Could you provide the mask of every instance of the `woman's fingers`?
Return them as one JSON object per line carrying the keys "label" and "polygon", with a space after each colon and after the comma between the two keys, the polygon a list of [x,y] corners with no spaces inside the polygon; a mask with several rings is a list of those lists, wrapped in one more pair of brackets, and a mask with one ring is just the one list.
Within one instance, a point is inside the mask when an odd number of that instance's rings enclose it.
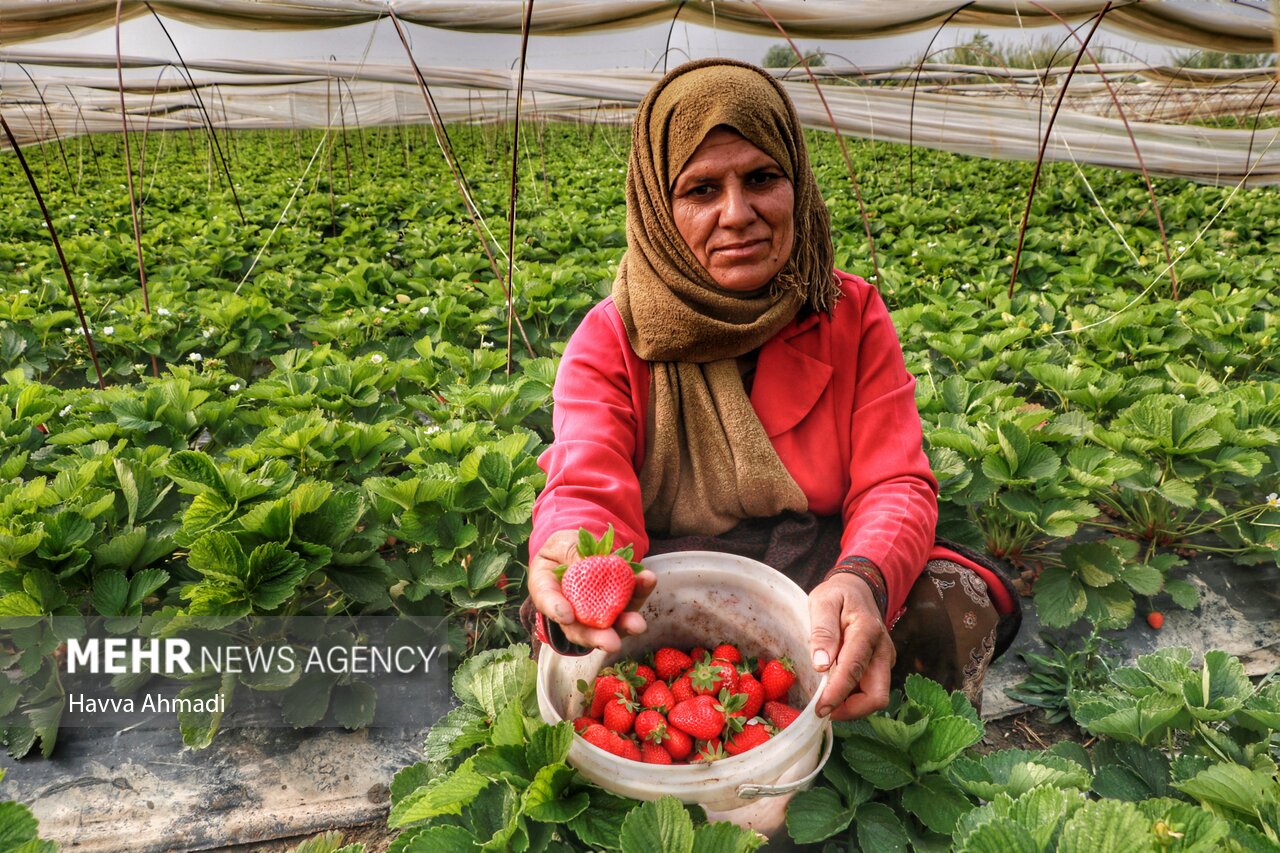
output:
{"label": "woman's fingers", "polygon": [[822,584],[809,595],[810,623],[811,627],[810,644],[811,657],[814,669],[819,672],[826,672],[837,657],[842,636],[841,615],[843,598]]}
{"label": "woman's fingers", "polygon": [[635,588],[632,599],[628,606],[628,611],[635,611],[640,609],[648,597],[656,587],[657,577],[652,571],[645,570],[638,573],[635,578]]}
{"label": "woman's fingers", "polygon": [[856,690],[830,714],[833,720],[850,720],[862,718],[888,707],[889,701],[891,676],[895,653],[892,641],[887,635],[883,635]]}
{"label": "woman's fingers", "polygon": [[559,577],[555,574],[555,566],[548,560],[536,559],[530,561],[528,584],[529,595],[538,611],[557,622],[567,627],[575,623],[574,611],[567,599],[562,595]]}
{"label": "woman's fingers", "polygon": [[879,641],[881,634],[879,622],[866,614],[854,612],[844,614],[846,624],[839,652],[829,672],[828,683],[818,704],[818,715],[827,716],[860,686]]}

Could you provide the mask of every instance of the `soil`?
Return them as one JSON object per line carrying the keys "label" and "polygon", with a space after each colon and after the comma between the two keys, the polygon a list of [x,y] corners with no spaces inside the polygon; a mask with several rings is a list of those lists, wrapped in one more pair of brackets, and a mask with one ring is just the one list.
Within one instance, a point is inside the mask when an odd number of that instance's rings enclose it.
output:
{"label": "soil", "polygon": [[1040,709],[1032,709],[985,722],[986,732],[983,738],[975,747],[976,751],[984,755],[1000,749],[1017,748],[1034,751],[1048,748],[1059,742],[1070,741],[1088,746],[1096,739],[1080,729],[1070,720],[1060,723],[1049,723],[1045,718],[1045,712]]}

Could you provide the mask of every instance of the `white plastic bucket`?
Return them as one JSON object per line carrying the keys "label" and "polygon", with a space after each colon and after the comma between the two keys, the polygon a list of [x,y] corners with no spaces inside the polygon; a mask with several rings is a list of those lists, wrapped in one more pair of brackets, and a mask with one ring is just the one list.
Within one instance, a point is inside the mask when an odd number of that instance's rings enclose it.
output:
{"label": "white plastic bucket", "polygon": [[724,642],[736,643],[745,656],[788,657],[796,664],[797,683],[791,693],[808,699],[797,720],[769,741],[742,754],[709,763],[670,766],[650,765],[615,756],[575,736],[568,760],[584,776],[607,790],[633,798],[651,800],[667,795],[702,805],[713,819],[726,820],[769,834],[781,827],[790,795],[811,783],[831,752],[830,722],[816,715],[816,702],[826,679],[810,667],[808,596],[792,580],[760,562],[730,554],[690,551],[649,557],[643,564],[658,577],[656,589],[641,609],[649,628],[644,635],[624,638],[619,655],[607,655],[600,649],[581,657],[561,656],[544,644],[538,659],[537,697],[542,718],[551,725],[583,715],[586,700],[576,685],[580,679],[591,685],[600,670],[621,657],[638,657],[665,644],[684,649]]}

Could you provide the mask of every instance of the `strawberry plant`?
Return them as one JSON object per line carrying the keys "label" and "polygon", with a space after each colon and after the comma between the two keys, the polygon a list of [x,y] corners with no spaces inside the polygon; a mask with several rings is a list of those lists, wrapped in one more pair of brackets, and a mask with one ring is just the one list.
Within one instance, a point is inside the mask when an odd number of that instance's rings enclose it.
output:
{"label": "strawberry plant", "polygon": [[403,830],[392,849],[435,849],[445,844],[463,848],[484,844],[494,849],[543,849],[555,842],[570,850],[604,849],[638,853],[650,850],[754,850],[765,840],[756,833],[725,823],[707,824],[701,808],[683,805],[668,796],[646,804],[620,797],[585,782],[565,761],[575,731],[567,721],[550,727],[539,719],[534,694],[535,667],[527,646],[520,645],[475,654],[457,668],[452,685],[460,704],[428,732],[424,760],[398,772],[391,786],[392,804],[389,826]]}

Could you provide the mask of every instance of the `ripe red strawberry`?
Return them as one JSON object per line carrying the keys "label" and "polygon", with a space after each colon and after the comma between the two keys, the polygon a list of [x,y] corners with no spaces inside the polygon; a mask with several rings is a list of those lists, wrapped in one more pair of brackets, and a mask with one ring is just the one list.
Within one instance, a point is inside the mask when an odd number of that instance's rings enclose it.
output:
{"label": "ripe red strawberry", "polygon": [[710,696],[701,695],[677,704],[668,714],[668,723],[693,737],[704,740],[708,740],[718,737],[724,728],[725,720],[724,712],[716,699]]}
{"label": "ripe red strawberry", "polygon": [[713,659],[726,661],[729,663],[736,665],[742,662],[743,658],[740,652],[735,646],[726,643],[718,646],[712,651],[711,655]]}
{"label": "ripe red strawberry", "polygon": [[642,753],[640,748],[632,739],[615,735],[616,739],[615,747],[617,751],[613,753],[627,759],[638,762],[642,761]]}
{"label": "ripe red strawberry", "polygon": [[750,673],[740,676],[737,693],[747,695],[747,700],[742,710],[734,714],[745,719],[750,719],[758,714],[765,700],[764,688]]}
{"label": "ripe red strawberry", "polygon": [[800,711],[782,702],[774,701],[768,701],[764,703],[764,715],[777,729],[784,729],[792,723],[799,715]]}
{"label": "ripe red strawberry", "polygon": [[701,741],[698,746],[694,760],[696,762],[710,762],[726,758],[727,756],[720,738],[715,738],[709,740]]}
{"label": "ripe red strawberry", "polygon": [[753,721],[746,724],[742,731],[734,734],[725,742],[725,750],[730,755],[738,755],[767,741],[772,736],[766,726],[759,722]]}
{"label": "ripe red strawberry", "polygon": [[641,697],[641,705],[645,708],[657,710],[664,713],[670,710],[676,703],[671,688],[661,681],[656,681],[647,687]]}
{"label": "ripe red strawberry", "polygon": [[690,675],[694,692],[701,695],[719,695],[720,691],[724,689],[735,691],[737,687],[737,672],[731,663],[714,660],[697,664]]}
{"label": "ripe red strawberry", "polygon": [[690,656],[679,650],[668,647],[664,647],[657,650],[654,656],[654,668],[658,677],[664,681],[671,682],[685,674],[688,669],[692,667],[693,662]]}
{"label": "ripe red strawberry", "polygon": [[605,706],[621,694],[624,698],[631,699],[634,695],[631,685],[611,668],[603,670],[597,677],[593,686],[590,712],[589,716],[599,719],[603,718]]}
{"label": "ripe red strawberry", "polygon": [[578,553],[581,559],[569,566],[559,568],[562,592],[573,608],[576,620],[584,625],[602,629],[611,627],[630,601],[634,592],[635,576],[641,569],[640,564],[632,562],[632,547],[628,545],[614,554],[612,550],[614,532],[611,525],[599,541],[583,528],[579,532]]}
{"label": "ripe red strawberry", "polygon": [[619,697],[605,705],[603,720],[606,728],[619,734],[627,734],[631,732],[636,718],[636,704],[627,698]]}
{"label": "ripe red strawberry", "polygon": [[583,716],[573,720],[573,727],[578,734],[581,734],[592,725],[597,725],[599,721],[590,717]]}
{"label": "ripe red strawberry", "polygon": [[674,760],[680,761],[688,758],[693,751],[694,743],[691,737],[673,726],[667,726],[666,731],[666,736],[661,744],[668,752]]}
{"label": "ripe red strawberry", "polygon": [[649,686],[657,681],[657,676],[653,668],[646,665],[640,664],[635,667],[634,675],[637,682],[637,691],[642,692]]}
{"label": "ripe red strawberry", "polygon": [[614,738],[615,734],[607,729],[602,725],[596,723],[587,727],[581,734],[584,740],[591,744],[607,751],[612,752],[610,748]]}
{"label": "ripe red strawberry", "polygon": [[764,689],[764,693],[766,701],[783,700],[795,681],[794,669],[790,659],[783,657],[766,662],[759,679]]}
{"label": "ripe red strawberry", "polygon": [[709,653],[704,647],[696,647],[691,650],[689,654],[694,664],[704,659],[709,659]]}
{"label": "ripe red strawberry", "polygon": [[666,738],[667,728],[667,719],[660,713],[653,710],[643,710],[635,718],[634,727],[635,735],[643,742],[661,743]]}
{"label": "ripe red strawberry", "polygon": [[641,744],[640,748],[642,759],[643,763],[669,765],[673,763],[671,755],[661,745],[646,742]]}
{"label": "ripe red strawberry", "polygon": [[1162,612],[1158,611],[1152,611],[1147,616],[1147,621],[1152,629],[1158,630],[1163,626],[1164,618]]}
{"label": "ripe red strawberry", "polygon": [[685,675],[680,677],[671,684],[671,691],[676,704],[687,700],[693,698],[696,694],[693,688],[690,676]]}

